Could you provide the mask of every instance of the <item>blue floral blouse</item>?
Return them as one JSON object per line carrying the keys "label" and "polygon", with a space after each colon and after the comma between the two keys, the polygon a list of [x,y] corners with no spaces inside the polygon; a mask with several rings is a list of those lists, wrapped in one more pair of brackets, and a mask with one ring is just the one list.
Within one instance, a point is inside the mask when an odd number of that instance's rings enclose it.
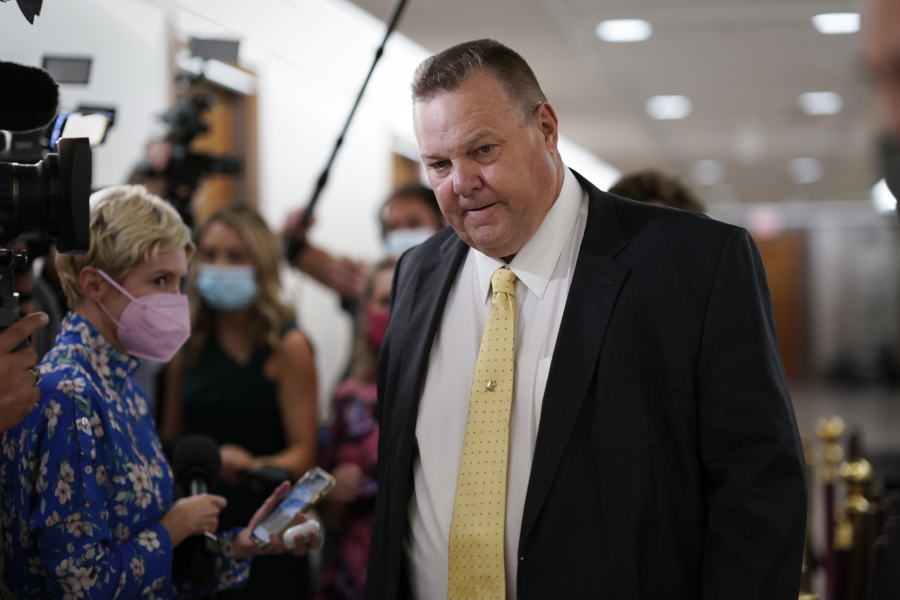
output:
{"label": "blue floral blouse", "polygon": [[[87,320],[71,312],[64,320],[56,344],[40,365],[43,376],[39,406],[18,426],[4,433],[0,455],[0,504],[4,536],[5,580],[19,598],[172,598],[193,594],[190,583],[172,581],[173,545],[160,520],[173,503],[173,476],[163,452],[146,399],[132,377],[140,362],[110,345]],[[251,561],[237,561],[230,550],[235,531],[219,534],[221,548],[215,580],[219,590],[245,584]]]}

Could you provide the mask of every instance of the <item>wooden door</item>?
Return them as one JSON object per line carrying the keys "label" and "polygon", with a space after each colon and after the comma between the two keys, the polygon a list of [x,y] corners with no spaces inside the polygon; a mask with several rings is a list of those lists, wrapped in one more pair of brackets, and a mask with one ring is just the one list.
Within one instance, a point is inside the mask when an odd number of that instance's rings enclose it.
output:
{"label": "wooden door", "polygon": [[258,208],[258,148],[257,143],[256,96],[244,96],[208,83],[201,92],[212,95],[214,103],[204,114],[204,119],[209,127],[209,132],[196,136],[191,145],[191,151],[216,157],[233,156],[242,158],[242,171],[238,174],[216,174],[205,176],[193,199],[194,222],[199,225],[210,214],[222,206],[235,202],[245,203]]}
{"label": "wooden door", "polygon": [[772,239],[756,239],[765,268],[771,295],[778,339],[786,373],[789,379],[803,379],[808,373],[808,305],[806,281],[807,277],[806,234],[798,230],[788,230]]}

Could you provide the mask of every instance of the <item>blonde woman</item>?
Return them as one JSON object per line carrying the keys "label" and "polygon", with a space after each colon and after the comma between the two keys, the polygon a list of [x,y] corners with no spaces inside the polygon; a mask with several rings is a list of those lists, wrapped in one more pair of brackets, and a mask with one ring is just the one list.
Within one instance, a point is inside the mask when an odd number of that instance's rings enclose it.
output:
{"label": "blonde woman", "polygon": [[[193,334],[180,356],[170,365],[163,420],[163,435],[174,440],[190,432],[207,434],[219,443],[222,462],[221,484],[215,489],[230,503],[220,516],[223,528],[246,520],[265,495],[252,485],[255,480],[251,474],[266,466],[280,469],[293,481],[315,464],[317,448],[316,377],[311,345],[294,323],[292,310],[280,300],[279,264],[280,246],[264,220],[250,206],[232,205],[213,213],[197,232],[196,269],[188,284]],[[233,597],[302,598],[308,593],[305,560],[283,555],[256,561],[246,591],[233,593]]]}
{"label": "blonde woman", "polygon": [[[203,494],[174,502],[172,474],[163,452],[146,399],[132,377],[142,358],[165,362],[175,354],[191,332],[186,297],[179,292],[194,245],[175,209],[140,186],[117,186],[93,195],[90,217],[91,247],[85,255],[60,255],[56,263],[71,312],[64,319],[56,343],[40,365],[40,402],[22,423],[3,435],[0,474],[6,562],[5,581],[19,598],[176,598],[199,591],[186,582],[177,587],[172,575],[172,550],[191,535],[217,531],[219,513],[227,502],[220,496]],[[249,538],[249,530],[286,493],[284,486],[265,502],[248,527],[220,534],[221,550],[212,587],[222,589],[245,583],[251,555],[261,553]]]}

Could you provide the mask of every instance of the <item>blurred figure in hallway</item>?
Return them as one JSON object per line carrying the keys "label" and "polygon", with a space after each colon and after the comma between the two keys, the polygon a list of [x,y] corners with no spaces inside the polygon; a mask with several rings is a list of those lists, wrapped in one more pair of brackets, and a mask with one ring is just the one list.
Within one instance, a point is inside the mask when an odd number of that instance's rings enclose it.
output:
{"label": "blurred figure in hallway", "polygon": [[362,299],[350,377],[339,384],[335,391],[331,414],[332,421],[321,464],[335,476],[336,486],[320,504],[319,511],[325,521],[328,533],[323,551],[323,570],[316,596],[316,600],[361,600],[363,596],[374,514],[377,468],[378,425],[373,413],[377,398],[376,381],[376,361],[386,332],[390,308],[390,295],[396,257],[391,256],[376,263],[370,273]]}
{"label": "blurred figure in hallway", "polygon": [[[410,183],[397,189],[389,196],[380,209],[379,222],[383,243],[388,254],[397,255],[422,242],[446,225],[434,193],[430,188],[418,183]],[[290,236],[287,255],[288,262],[314,279],[337,292],[343,299],[345,307],[352,308],[358,303],[363,291],[370,262],[335,256],[309,242],[307,238],[308,230],[302,227],[303,208],[290,214],[284,227],[285,236]]]}
{"label": "blurred figure in hallway", "polygon": [[656,205],[672,207],[705,214],[706,208],[704,204],[690,189],[675,178],[653,169],[647,169],[630,173],[621,177],[608,191],[613,194],[627,198]]}

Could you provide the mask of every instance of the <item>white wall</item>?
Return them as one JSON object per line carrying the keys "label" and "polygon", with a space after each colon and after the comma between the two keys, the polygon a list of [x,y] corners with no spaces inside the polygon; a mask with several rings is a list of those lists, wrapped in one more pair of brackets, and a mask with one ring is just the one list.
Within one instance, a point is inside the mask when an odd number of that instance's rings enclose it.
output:
{"label": "white wall", "polygon": [[[60,108],[73,109],[81,104],[117,107],[116,125],[109,131],[105,145],[94,149],[94,183],[99,186],[121,183],[142,153],[142,146],[155,122],[155,115],[167,108],[168,76],[165,15],[158,9],[133,0],[49,0],[43,4],[42,13],[31,26],[21,14],[15,2],[0,3],[0,59],[40,67],[44,53],[94,57],[89,85],[64,84],[60,86]],[[8,93],[1,81],[0,93]]]}
{"label": "white wall", "polygon": [[[170,22],[176,35],[240,39],[242,62],[258,74],[261,213],[277,229],[288,211],[306,205],[331,152],[385,32],[385,24],[344,0],[255,0],[251,2],[213,0],[48,0],[33,27],[22,18],[14,3],[0,4],[0,58],[39,66],[44,52],[94,56],[94,63],[89,86],[63,86],[62,106],[86,102],[118,106],[117,124],[105,145],[95,150],[95,183],[105,185],[123,182],[152,132],[161,130],[154,117],[167,107],[169,82],[167,28]],[[416,66],[429,53],[400,34],[390,38],[331,171],[329,182],[317,205],[312,242],[336,254],[373,261],[382,254],[377,225],[377,209],[391,190],[391,152],[416,157],[408,83]],[[320,403],[324,412],[331,389],[345,367],[352,329],[334,294],[294,271],[288,278],[288,287],[294,294],[301,322],[316,346],[320,377]],[[606,189],[619,172],[564,139],[560,147],[564,159],[599,186]]]}

